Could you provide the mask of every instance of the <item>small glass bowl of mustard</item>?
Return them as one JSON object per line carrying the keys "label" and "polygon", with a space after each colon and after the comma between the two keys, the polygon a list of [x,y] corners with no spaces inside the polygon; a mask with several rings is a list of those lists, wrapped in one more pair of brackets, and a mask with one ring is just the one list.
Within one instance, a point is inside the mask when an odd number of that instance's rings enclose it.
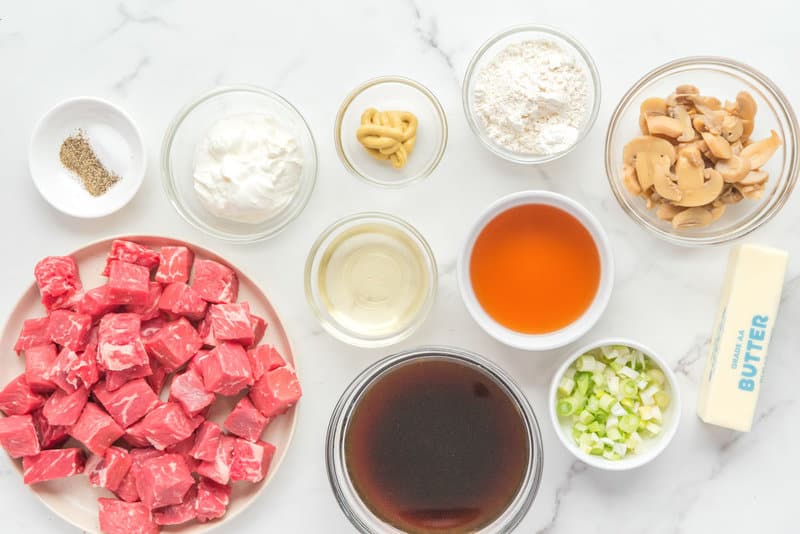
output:
{"label": "small glass bowl of mustard", "polygon": [[[445,152],[448,136],[448,127],[445,113],[437,97],[425,86],[411,79],[399,76],[383,76],[366,81],[354,89],[344,100],[337,114],[334,130],[335,147],[345,168],[354,175],[373,184],[389,188],[404,186],[429,176],[439,164]],[[381,113],[394,111],[403,114],[411,114],[416,120],[413,144],[402,167],[396,168],[390,160],[378,159],[371,154],[358,137],[358,133],[364,119],[363,114],[371,108]]]}
{"label": "small glass bowl of mustard", "polygon": [[407,222],[387,214],[370,212],[351,215],[337,221],[323,231],[310,250],[305,268],[305,292],[309,305],[324,329],[334,337],[351,345],[365,347],[382,347],[396,343],[410,336],[424,321],[432,307],[437,289],[438,271],[433,253],[423,236]]}

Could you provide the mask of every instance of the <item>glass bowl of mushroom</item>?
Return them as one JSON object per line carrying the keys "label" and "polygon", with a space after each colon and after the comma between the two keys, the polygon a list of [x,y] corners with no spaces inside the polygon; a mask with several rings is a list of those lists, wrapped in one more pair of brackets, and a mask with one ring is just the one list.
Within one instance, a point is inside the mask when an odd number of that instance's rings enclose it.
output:
{"label": "glass bowl of mushroom", "polygon": [[771,80],[751,67],[729,59],[716,57],[689,57],[670,62],[646,74],[625,94],[612,115],[606,137],[605,154],[606,173],[613,192],[623,209],[638,224],[666,241],[687,246],[725,243],[750,233],[772,218],[783,206],[794,188],[800,166],[797,143],[798,131],[797,119],[786,97]]}

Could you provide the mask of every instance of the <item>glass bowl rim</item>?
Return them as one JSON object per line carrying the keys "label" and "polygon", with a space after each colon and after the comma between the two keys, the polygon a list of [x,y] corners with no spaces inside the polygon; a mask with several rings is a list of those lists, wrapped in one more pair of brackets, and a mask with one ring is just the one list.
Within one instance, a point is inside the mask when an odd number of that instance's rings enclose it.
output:
{"label": "glass bowl rim", "polygon": [[[428,177],[434,172],[443,158],[448,142],[448,126],[446,114],[440,102],[433,92],[423,84],[405,76],[391,75],[385,75],[371,78],[360,84],[347,94],[337,112],[334,127],[334,142],[339,158],[344,166],[351,174],[372,184],[389,189],[400,188]],[[423,94],[434,107],[442,129],[441,137],[438,148],[434,157],[430,164],[418,174],[401,180],[386,181],[375,178],[356,169],[345,152],[342,140],[342,131],[344,116],[355,98],[368,89],[386,83],[395,83],[408,86]]]}
{"label": "glass bowl rim", "polygon": [[[307,301],[314,315],[324,330],[337,339],[354,346],[366,348],[379,348],[395,344],[408,338],[424,323],[431,311],[438,291],[438,268],[433,251],[422,233],[405,220],[391,214],[375,211],[352,213],[335,221],[325,228],[315,240],[308,253],[304,270],[304,288]],[[418,246],[426,260],[426,273],[429,287],[423,303],[417,314],[404,328],[380,337],[360,337],[356,333],[341,327],[336,321],[327,318],[318,303],[318,297],[313,288],[312,278],[316,276],[315,263],[322,250],[322,245],[331,237],[338,234],[352,224],[376,219],[392,226],[402,232]]]}
{"label": "glass bowl rim", "polygon": [[[664,241],[677,245],[696,247],[707,245],[721,245],[745,236],[753,232],[772,219],[787,202],[795,186],[800,170],[800,156],[796,145],[800,128],[794,111],[788,99],[781,89],[768,77],[758,70],[744,63],[721,56],[688,56],[667,62],[647,72],[626,91],[614,109],[610,119],[605,138],[605,166],[606,176],[615,198],[625,213],[640,226]],[[784,184],[775,201],[767,209],[754,212],[757,216],[751,216],[726,233],[720,233],[703,237],[694,237],[679,235],[668,230],[657,227],[644,218],[634,209],[629,206],[622,188],[618,170],[614,169],[611,142],[623,114],[631,104],[635,96],[655,80],[676,70],[685,67],[698,67],[691,70],[702,70],[708,66],[714,66],[730,69],[754,81],[776,101],[780,113],[787,124],[789,139],[784,140],[784,147],[791,143],[793,147],[793,154],[786,172],[779,177]]]}
{"label": "glass bowl rim", "polygon": [[[331,488],[342,511],[358,531],[364,534],[377,534],[365,518],[361,517],[356,507],[361,501],[351,484],[343,456],[346,430],[353,410],[368,387],[392,368],[410,361],[425,358],[441,358],[453,360],[476,368],[496,382],[508,395],[520,411],[525,425],[529,454],[525,476],[517,493],[509,505],[491,524],[484,527],[479,533],[507,534],[513,531],[525,517],[535,499],[541,483],[544,463],[543,441],[538,420],[527,396],[511,375],[496,363],[474,352],[456,347],[437,345],[425,345],[392,354],[374,362],[355,377],[341,395],[332,413],[326,436],[326,465]],[[369,520],[373,517],[370,511]]]}
{"label": "glass bowl rim", "polygon": [[[492,35],[475,51],[467,67],[462,85],[462,107],[471,130],[484,146],[494,154],[513,163],[528,165],[538,165],[554,161],[565,156],[574,150],[586,137],[596,122],[599,114],[602,95],[601,83],[598,69],[590,53],[579,41],[570,34],[552,26],[532,24],[522,24],[508,27]],[[554,36],[566,42],[574,49],[587,65],[593,88],[593,95],[591,112],[581,129],[575,142],[566,149],[560,152],[541,156],[537,155],[516,154],[508,150],[502,149],[484,135],[477,123],[469,103],[470,90],[477,65],[489,49],[494,45],[504,39],[524,32],[535,32]]]}
{"label": "glass bowl rim", "polygon": [[[275,91],[251,84],[229,84],[218,86],[191,100],[179,110],[166,129],[162,143],[160,156],[162,185],[174,209],[187,223],[213,237],[229,242],[241,244],[258,242],[274,236],[282,231],[303,212],[313,193],[318,176],[318,156],[315,138],[308,122],[299,110],[288,100]],[[183,206],[176,189],[170,158],[177,131],[192,112],[201,105],[216,97],[237,92],[256,94],[267,98],[286,108],[299,119],[299,123],[310,141],[311,152],[306,158],[312,169],[306,178],[307,191],[289,216],[278,224],[258,233],[242,234],[231,233],[217,230],[207,223],[189,214]],[[303,184],[297,193],[302,193]]]}

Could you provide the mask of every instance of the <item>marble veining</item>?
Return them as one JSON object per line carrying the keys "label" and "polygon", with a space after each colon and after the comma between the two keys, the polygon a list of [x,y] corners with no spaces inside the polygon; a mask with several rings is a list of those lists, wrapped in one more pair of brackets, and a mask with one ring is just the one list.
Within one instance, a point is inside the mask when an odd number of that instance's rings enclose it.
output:
{"label": "marble veining", "polygon": [[[698,379],[703,370],[730,246],[685,250],[648,235],[620,209],[607,184],[603,162],[605,130],[615,103],[637,78],[657,65],[680,56],[712,53],[745,61],[770,76],[796,106],[800,105],[800,80],[786,54],[796,48],[800,4],[786,0],[763,0],[757,9],[697,2],[676,7],[676,13],[697,22],[654,26],[641,22],[642,2],[621,0],[610,10],[607,2],[502,0],[480,5],[452,0],[383,2],[298,0],[290,2],[156,0],[91,2],[7,2],[0,4],[0,59],[3,65],[0,170],[4,206],[0,213],[0,245],[5,251],[0,288],[0,317],[8,314],[22,289],[32,282],[32,265],[44,255],[65,253],[97,239],[120,234],[160,234],[188,240],[215,250],[252,274],[278,309],[292,342],[306,394],[291,450],[275,479],[256,503],[220,532],[302,534],[354,532],[330,493],[322,450],[328,419],[340,393],[361,370],[385,354],[425,344],[455,345],[481,353],[509,371],[528,396],[541,425],[545,460],[541,488],[518,532],[546,534],[667,534],[744,533],[796,534],[796,484],[800,480],[797,378],[800,374],[800,262],[800,196],[794,195],[775,219],[745,240],[786,248],[792,256],[753,431],[745,435],[703,424],[695,415]],[[616,284],[607,311],[594,330],[566,349],[533,354],[499,345],[474,323],[460,299],[455,263],[469,227],[491,201],[515,191],[538,188],[560,192],[586,205],[606,229],[616,258]],[[159,153],[165,127],[190,98],[227,83],[249,83],[275,89],[301,110],[315,135],[319,156],[319,179],[307,208],[283,233],[266,242],[240,247],[217,241],[188,226],[173,210],[161,188]],[[472,134],[461,109],[461,83],[470,57],[486,38],[506,27],[527,22],[561,27],[581,41],[593,56],[602,78],[602,102],[597,122],[579,147],[565,158],[540,167],[514,166],[491,155]],[[393,348],[373,350],[352,348],[335,341],[321,328],[305,302],[302,272],[309,246],[326,226],[344,215],[367,210],[386,211],[406,219],[427,237],[439,264],[439,292],[430,317],[415,335]],[[631,337],[659,351],[677,373],[683,403],[682,422],[673,442],[656,461],[630,473],[603,473],[576,461],[557,439],[547,413],[547,386],[566,354],[589,341],[610,336]],[[30,182],[26,157],[30,133],[41,114],[64,98],[91,94],[120,104],[138,122],[148,150],[148,173],[138,197],[118,213],[97,222],[62,217],[47,205]],[[340,163],[331,140],[335,115],[343,98],[359,83],[378,75],[404,75],[423,83],[438,96],[447,114],[450,140],[443,161],[431,177],[403,190],[382,190],[351,177]],[[0,473],[0,532],[72,534],[76,531],[40,504],[2,455]]]}

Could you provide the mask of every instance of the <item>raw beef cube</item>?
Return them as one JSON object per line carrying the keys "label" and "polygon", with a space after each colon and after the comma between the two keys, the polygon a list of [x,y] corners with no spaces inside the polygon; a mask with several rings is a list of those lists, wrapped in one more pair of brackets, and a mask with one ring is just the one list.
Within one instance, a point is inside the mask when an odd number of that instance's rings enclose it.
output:
{"label": "raw beef cube", "polygon": [[124,371],[132,367],[145,365],[149,364],[149,359],[140,337],[141,319],[139,315],[132,313],[109,313],[101,319],[98,331],[98,350],[99,358],[105,369],[113,371]]}
{"label": "raw beef cube", "polygon": [[162,286],[157,282],[150,281],[149,284],[149,291],[147,299],[145,303],[140,305],[129,304],[124,309],[129,312],[134,313],[140,316],[142,321],[150,320],[159,317],[160,312],[159,307],[159,303],[162,292]]}
{"label": "raw beef cube", "polygon": [[141,326],[140,333],[141,337],[145,342],[149,339],[154,335],[164,326],[165,322],[163,318],[160,316],[153,319],[142,321]]}
{"label": "raw beef cube", "polygon": [[24,483],[29,485],[44,481],[67,477],[83,473],[85,464],[85,454],[80,448],[66,448],[60,449],[43,450],[36,456],[27,456],[23,458],[23,475]]}
{"label": "raw beef cube", "polygon": [[160,330],[147,341],[146,346],[149,351],[168,372],[175,371],[195,355],[202,345],[202,341],[193,327],[184,317],[163,326]]}
{"label": "raw beef cube", "polygon": [[98,334],[98,343],[108,343],[116,345],[124,345],[132,342],[140,338],[141,328],[141,318],[138,314],[132,313],[109,313],[102,318],[99,325]]}
{"label": "raw beef cube", "polygon": [[205,390],[202,378],[197,372],[192,369],[187,369],[185,372],[174,377],[170,389],[170,400],[178,402],[190,417],[197,414],[213,403],[216,397],[214,393],[209,392]]}
{"label": "raw beef cube", "polygon": [[189,362],[187,368],[190,368],[194,370],[202,377],[202,370],[205,365],[204,361],[208,358],[211,353],[211,350],[200,349],[197,353]]}
{"label": "raw beef cube", "polygon": [[247,396],[240,398],[240,400],[224,421],[224,425],[227,431],[240,437],[253,441],[259,440],[266,426],[269,422],[269,418],[265,417],[253,404]]}
{"label": "raw beef cube", "polygon": [[110,264],[115,260],[144,267],[149,271],[159,266],[159,254],[155,251],[151,249],[133,242],[124,240],[114,240],[106,260],[106,264],[102,274],[107,277],[110,272]]}
{"label": "raw beef cube", "polygon": [[51,341],[63,347],[66,347],[77,352],[83,351],[87,345],[89,332],[92,325],[92,318],[90,315],[75,313],[65,310],[56,310],[51,313],[47,329],[47,333]]}
{"label": "raw beef cube", "polygon": [[253,383],[249,360],[245,351],[239,343],[224,342],[209,353],[207,357],[203,359],[200,366],[206,390],[226,395],[235,395],[244,388]]}
{"label": "raw beef cube", "polygon": [[164,453],[145,445],[144,448],[137,448],[129,450],[129,455],[132,462],[127,474],[123,477],[118,488],[114,493],[120,498],[128,502],[134,502],[139,501],[139,496],[136,487],[136,477],[139,470],[144,462],[149,459],[162,456]]}
{"label": "raw beef cube", "polygon": [[71,426],[76,422],[82,413],[87,403],[89,394],[87,389],[82,387],[71,393],[66,393],[60,390],[55,391],[46,401],[42,410],[43,414],[51,426]]}
{"label": "raw beef cube", "polygon": [[160,261],[158,269],[155,275],[155,281],[164,284],[170,284],[176,282],[188,282],[193,256],[192,252],[186,247],[180,246],[163,246],[160,251]]}
{"label": "raw beef cube", "polygon": [[234,271],[227,267],[217,262],[210,260],[197,259],[194,264],[194,278],[192,286],[203,299],[211,303],[232,303],[236,301],[238,296],[238,279]]}
{"label": "raw beef cube", "polygon": [[105,534],[158,534],[158,527],[154,521],[152,513],[145,504],[137,502],[125,502],[120,500],[108,498],[98,498],[99,512],[99,522],[101,531]]}
{"label": "raw beef cube", "polygon": [[73,304],[73,301],[82,288],[77,265],[72,257],[47,257],[43,259],[35,266],[34,274],[41,296],[42,303],[48,311],[69,307]]}
{"label": "raw beef cube", "polygon": [[160,395],[169,374],[165,368],[161,366],[155,358],[151,357],[150,360],[150,367],[152,370],[152,374],[145,379],[154,391],[156,395]]}
{"label": "raw beef cube", "polygon": [[105,376],[106,384],[106,389],[109,391],[115,391],[127,383],[138,378],[143,378],[150,377],[153,373],[148,361],[146,365],[132,367],[123,371],[108,371]]}
{"label": "raw beef cube", "polygon": [[246,347],[252,345],[254,340],[254,333],[250,319],[249,309],[246,305],[239,303],[233,304],[218,304],[209,306],[209,313],[213,337],[217,342],[228,341],[236,342]]}
{"label": "raw beef cube", "polygon": [[63,426],[50,425],[43,413],[42,409],[32,412],[33,423],[36,429],[39,440],[40,446],[42,450],[60,447],[63,443],[67,441],[69,437],[67,427]]}
{"label": "raw beef cube", "polygon": [[188,490],[194,485],[194,480],[182,456],[178,454],[164,454],[164,455],[144,461],[136,475],[136,483],[137,491],[142,502],[152,510],[163,506],[180,504]]}
{"label": "raw beef cube", "polygon": [[169,319],[173,319],[183,316],[190,320],[196,321],[202,319],[205,314],[207,304],[192,287],[183,282],[175,282],[164,287],[158,305],[159,309],[165,313]]}
{"label": "raw beef cube", "polygon": [[4,418],[0,418],[0,444],[12,458],[17,458],[39,454],[40,450],[40,445],[34,424],[33,419],[31,415],[16,415]]}
{"label": "raw beef cube", "polygon": [[149,272],[147,268],[134,264],[113,260],[110,265],[108,284],[108,298],[110,302],[120,305],[145,305],[150,294],[149,281]]}
{"label": "raw beef cube", "polygon": [[195,441],[193,447],[189,452],[190,456],[198,460],[213,462],[216,458],[216,456],[222,434],[222,428],[216,423],[209,421],[205,421],[198,429],[195,437]]}
{"label": "raw beef cube", "polygon": [[101,457],[95,456],[88,462],[86,468],[90,484],[95,487],[103,487],[113,492],[117,491],[122,481],[127,474],[132,464],[132,459],[129,453],[124,449],[113,446],[108,448],[104,456]]}
{"label": "raw beef cube", "polygon": [[122,345],[115,345],[108,343],[101,343],[97,350],[104,367],[109,371],[115,371],[122,372],[133,368],[149,366],[150,360],[144,344],[140,339],[138,339],[128,344]]}
{"label": "raw beef cube", "polygon": [[150,443],[146,438],[147,432],[144,428],[133,425],[127,429],[124,438],[123,438],[134,450],[140,448],[151,447]]}
{"label": "raw beef cube", "polygon": [[145,380],[140,378],[126,383],[114,391],[108,391],[105,380],[100,382],[93,388],[93,393],[111,417],[123,428],[128,428],[160,405],[161,401]]}
{"label": "raw beef cube", "polygon": [[26,369],[25,371],[26,381],[33,392],[48,393],[52,391],[56,388],[55,384],[46,378],[58,355],[55,344],[50,343],[46,343],[48,344],[31,347],[25,350],[25,363]]}
{"label": "raw beef cube", "polygon": [[221,484],[227,484],[230,480],[230,472],[233,459],[234,443],[237,438],[225,435],[221,435],[215,456],[212,461],[201,461],[195,470],[198,474],[211,479]]}
{"label": "raw beef cube", "polygon": [[195,440],[195,436],[193,435],[182,441],[170,446],[165,449],[165,453],[177,454],[181,455],[186,463],[190,471],[194,471],[197,465],[197,460],[190,455],[190,453],[194,446]]}
{"label": "raw beef cube", "polygon": [[154,518],[157,525],[177,525],[185,523],[196,518],[197,514],[196,508],[197,492],[196,486],[194,485],[187,491],[182,503],[163,507],[153,512]]}
{"label": "raw beef cube", "polygon": [[49,323],[49,317],[31,319],[25,320],[17,340],[14,346],[14,350],[19,353],[32,347],[50,343],[50,338],[47,332],[47,327]]}
{"label": "raw beef cube", "polygon": [[103,316],[105,314],[113,311],[117,305],[109,301],[107,284],[105,284],[85,292],[77,303],[75,308],[78,313],[89,315],[96,319]]}
{"label": "raw beef cube", "polygon": [[284,413],[298,401],[302,394],[301,388],[295,373],[287,367],[280,367],[263,375],[252,387],[249,394],[254,405],[267,417],[272,417]]}
{"label": "raw beef cube", "polygon": [[197,329],[199,335],[203,342],[204,346],[212,347],[218,344],[216,340],[215,340],[212,327],[211,316],[207,313],[203,318],[198,324]]}
{"label": "raw beef cube", "polygon": [[253,331],[254,338],[253,343],[249,346],[254,346],[258,344],[263,338],[266,332],[267,326],[266,320],[256,315],[250,314],[250,320]]}
{"label": "raw beef cube", "polygon": [[285,366],[285,361],[275,347],[268,345],[261,345],[247,351],[250,360],[253,377],[255,381],[259,380],[265,373],[281,367]]}
{"label": "raw beef cube", "polygon": [[67,348],[63,348],[60,352],[46,376],[47,379],[54,383],[66,393],[71,393],[80,388],[90,388],[99,378],[99,371],[97,367],[96,359],[92,351],[85,351],[81,353],[77,353]]}
{"label": "raw beef cube", "polygon": [[9,383],[0,393],[0,409],[7,415],[25,415],[43,406],[45,399],[43,395],[33,392],[27,383],[24,372]]}
{"label": "raw beef cube", "polygon": [[233,463],[231,469],[231,481],[246,481],[254,483],[260,482],[266,476],[272,459],[275,452],[275,448],[272,444],[261,441],[253,442],[242,439],[236,439],[234,446]]}
{"label": "raw beef cube", "polygon": [[191,436],[200,422],[188,418],[180,405],[172,402],[167,402],[156,408],[129,429],[129,433],[136,437],[144,437],[155,449],[162,450]]}
{"label": "raw beef cube", "polygon": [[199,521],[204,522],[222,517],[226,513],[227,507],[230,501],[231,487],[227,485],[219,484],[212,480],[200,477],[197,488],[196,516]]}
{"label": "raw beef cube", "polygon": [[81,415],[75,425],[70,429],[69,434],[74,438],[82,443],[93,453],[99,456],[103,456],[110,445],[126,433],[104,410],[90,401],[86,405]]}

